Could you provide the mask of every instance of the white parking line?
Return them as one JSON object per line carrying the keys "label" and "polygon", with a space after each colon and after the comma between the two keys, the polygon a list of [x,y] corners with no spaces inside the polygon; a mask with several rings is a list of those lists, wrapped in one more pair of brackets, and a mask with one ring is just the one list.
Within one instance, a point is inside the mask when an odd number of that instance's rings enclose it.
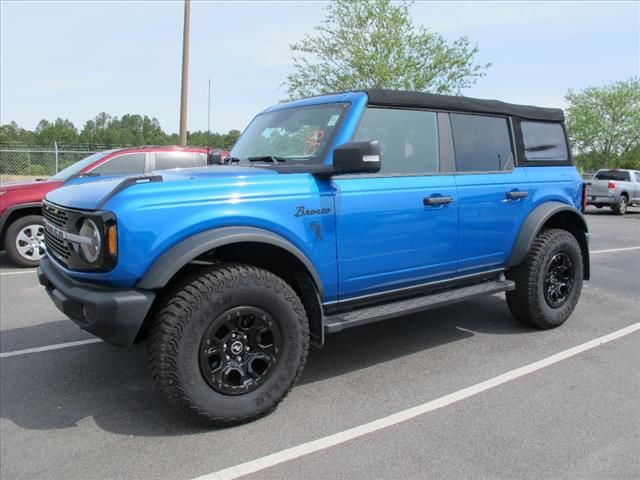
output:
{"label": "white parking line", "polygon": [[4,272],[0,273],[0,276],[13,275],[30,273],[34,272],[38,269],[26,269],[24,270],[16,271]]}
{"label": "white parking line", "polygon": [[48,351],[69,348],[89,344],[102,342],[102,340],[97,338],[90,339],[64,343],[38,347],[15,351],[0,353],[0,358],[4,358],[27,354],[43,352]]}
{"label": "white parking line", "polygon": [[627,327],[566,350],[525,366],[510,371],[490,379],[465,388],[431,401],[349,429],[299,445],[244,463],[227,468],[199,477],[194,480],[231,480],[272,467],[279,464],[317,452],[409,420],[429,412],[442,408],[529,374],[579,354],[640,330],[640,321]]}
{"label": "white parking line", "polygon": [[640,249],[640,246],[635,246],[633,247],[629,247],[612,249],[598,250],[592,251],[589,253],[593,254],[608,253],[624,251],[636,250]]}

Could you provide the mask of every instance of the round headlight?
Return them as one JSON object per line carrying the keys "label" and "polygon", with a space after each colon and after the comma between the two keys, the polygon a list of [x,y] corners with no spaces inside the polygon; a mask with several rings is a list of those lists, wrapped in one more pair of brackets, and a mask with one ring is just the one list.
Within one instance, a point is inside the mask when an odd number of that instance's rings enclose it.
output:
{"label": "round headlight", "polygon": [[78,235],[91,241],[89,242],[80,244],[80,251],[83,258],[90,263],[94,263],[99,259],[102,246],[102,239],[98,228],[94,222],[89,219],[85,219],[82,224]]}

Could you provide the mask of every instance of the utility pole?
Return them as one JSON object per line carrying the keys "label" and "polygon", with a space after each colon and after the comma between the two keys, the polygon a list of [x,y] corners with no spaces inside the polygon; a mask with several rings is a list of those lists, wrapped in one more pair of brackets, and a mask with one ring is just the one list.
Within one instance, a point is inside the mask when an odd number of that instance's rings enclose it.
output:
{"label": "utility pole", "polygon": [[210,117],[211,97],[211,79],[209,79],[208,84],[208,105],[207,114],[208,118],[207,127],[207,131],[209,135],[211,134],[210,125]]}
{"label": "utility pole", "polygon": [[179,142],[180,146],[186,146],[187,138],[187,111],[188,89],[188,76],[189,54],[189,40],[190,18],[190,0],[185,0],[184,18],[183,39],[182,68],[181,98],[180,117],[180,125]]}

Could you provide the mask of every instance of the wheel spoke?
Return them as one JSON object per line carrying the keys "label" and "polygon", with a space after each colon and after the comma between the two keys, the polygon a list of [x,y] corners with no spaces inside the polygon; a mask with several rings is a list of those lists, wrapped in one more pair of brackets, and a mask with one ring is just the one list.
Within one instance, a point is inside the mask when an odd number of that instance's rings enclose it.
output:
{"label": "wheel spoke", "polygon": [[20,231],[16,238],[16,242],[23,243],[30,243],[31,241],[30,237],[27,236],[25,232],[25,229],[21,230],[23,231]]}

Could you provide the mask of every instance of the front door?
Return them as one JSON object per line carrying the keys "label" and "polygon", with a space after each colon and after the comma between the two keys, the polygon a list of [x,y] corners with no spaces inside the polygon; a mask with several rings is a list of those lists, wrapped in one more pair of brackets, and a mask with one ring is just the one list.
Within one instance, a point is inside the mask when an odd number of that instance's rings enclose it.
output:
{"label": "front door", "polygon": [[339,290],[341,301],[369,294],[417,285],[455,274],[457,262],[458,236],[458,197],[453,173],[441,173],[438,136],[437,113],[427,111],[369,107],[365,113],[354,140],[379,140],[381,148],[381,171],[376,174],[343,175],[334,177]]}

